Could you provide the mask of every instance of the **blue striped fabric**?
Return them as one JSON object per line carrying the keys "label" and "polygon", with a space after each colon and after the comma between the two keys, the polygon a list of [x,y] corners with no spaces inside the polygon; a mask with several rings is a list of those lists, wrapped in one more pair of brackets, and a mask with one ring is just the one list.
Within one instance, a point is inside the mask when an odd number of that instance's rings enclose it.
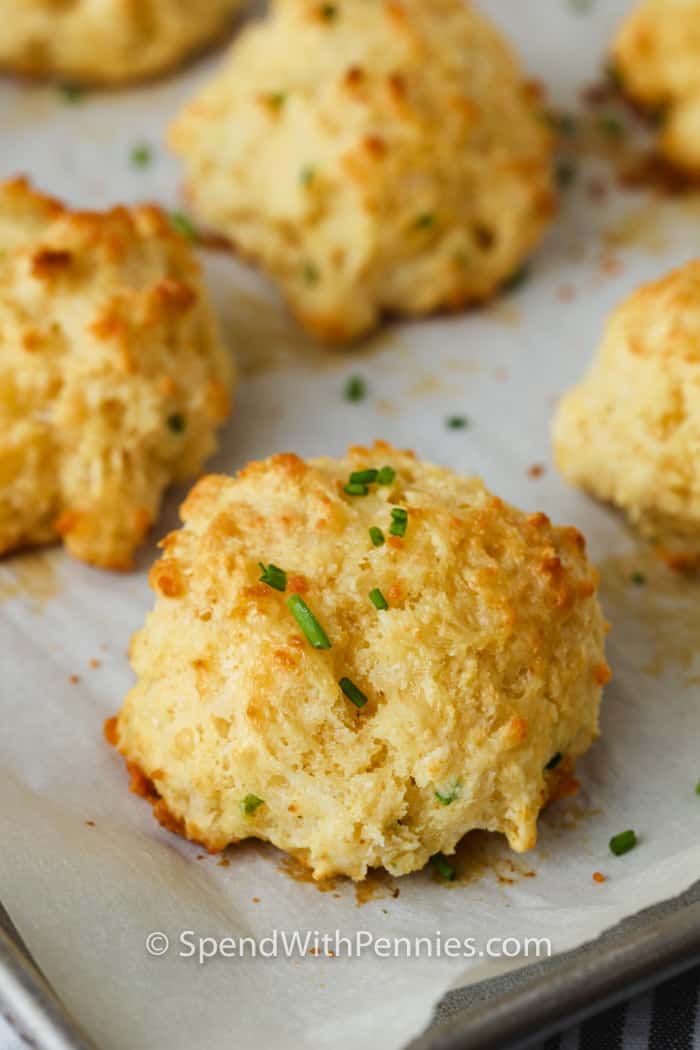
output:
{"label": "blue striped fabric", "polygon": [[550,1039],[541,1046],[541,1050],[700,1050],[700,966],[658,986],[654,990],[627,1003],[608,1010],[592,1018],[573,1029]]}

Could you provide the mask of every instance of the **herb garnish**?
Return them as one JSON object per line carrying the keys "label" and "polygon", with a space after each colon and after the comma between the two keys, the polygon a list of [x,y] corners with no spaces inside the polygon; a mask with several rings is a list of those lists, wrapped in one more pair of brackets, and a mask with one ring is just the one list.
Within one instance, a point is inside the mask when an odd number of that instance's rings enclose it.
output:
{"label": "herb garnish", "polygon": [[173,211],[169,213],[169,220],[174,229],[183,236],[190,240],[194,240],[195,236],[194,228],[189,218],[182,211]]}
{"label": "herb garnish", "polygon": [[369,529],[369,533],[372,543],[376,547],[381,547],[385,542],[385,538],[381,528],[372,525]]}
{"label": "herb garnish", "polygon": [[637,837],[634,830],[627,830],[610,838],[609,847],[613,855],[620,856],[632,850],[637,844]]}
{"label": "herb garnish", "polygon": [[258,580],[277,590],[283,592],[286,590],[287,582],[287,575],[285,571],[272,563],[266,566],[262,562],[258,563],[262,574]]}
{"label": "herb garnish", "polygon": [[392,520],[389,531],[393,536],[404,537],[407,529],[408,513],[404,508],[392,508],[391,515]]}
{"label": "herb garnish", "polygon": [[367,697],[347,676],[340,679],[339,684],[342,691],[351,701],[357,708],[361,708],[365,706],[368,701]]}
{"label": "herb garnish", "polygon": [[327,650],[331,648],[331,643],[318,621],[300,595],[296,593],[289,596],[287,600],[287,605],[306,638],[315,649],[322,650]]}
{"label": "herb garnish", "polygon": [[448,881],[453,881],[456,877],[456,869],[447,859],[442,852],[438,852],[431,858],[431,862],[435,867],[441,877]]}
{"label": "herb garnish", "polygon": [[368,595],[370,599],[377,610],[387,610],[389,607],[387,601],[379,588],[373,588]]}
{"label": "herb garnish", "polygon": [[243,812],[246,816],[252,815],[262,805],[264,805],[264,800],[253,794],[247,794],[241,801],[240,805]]}
{"label": "herb garnish", "polygon": [[354,402],[362,400],[366,397],[367,391],[366,381],[360,376],[354,375],[349,378],[345,386],[344,395],[346,400]]}

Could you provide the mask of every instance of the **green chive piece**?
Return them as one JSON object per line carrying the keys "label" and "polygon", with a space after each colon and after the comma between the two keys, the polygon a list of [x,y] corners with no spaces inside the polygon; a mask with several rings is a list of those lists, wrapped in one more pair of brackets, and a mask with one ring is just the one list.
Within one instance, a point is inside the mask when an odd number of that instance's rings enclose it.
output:
{"label": "green chive piece", "polygon": [[314,168],[311,166],[306,166],[300,171],[299,179],[302,186],[306,188],[313,182],[316,173]]}
{"label": "green chive piece", "polygon": [[431,862],[435,867],[440,876],[447,881],[454,881],[457,873],[455,868],[447,859],[442,852],[438,852],[431,858]]}
{"label": "green chive piece", "polygon": [[446,426],[450,429],[466,429],[469,425],[469,420],[466,416],[455,415],[453,416],[449,416],[446,420]]}
{"label": "green chive piece", "polygon": [[408,517],[408,513],[404,508],[392,508],[391,515],[392,521],[390,527],[390,533],[395,536],[402,537],[406,535]]}
{"label": "green chive piece", "polygon": [[389,607],[387,601],[379,588],[373,588],[368,595],[370,599],[377,610],[387,610]]}
{"label": "green chive piece", "polygon": [[167,425],[172,432],[178,434],[183,433],[186,427],[186,423],[185,416],[180,413],[174,413],[167,418]]}
{"label": "green chive piece", "polygon": [[627,830],[610,838],[609,847],[613,855],[620,856],[632,850],[637,844],[637,837],[634,830]]}
{"label": "green chive piece", "polygon": [[144,143],[133,147],[130,153],[130,162],[133,167],[142,169],[148,166],[152,159],[152,154],[151,147]]}
{"label": "green chive piece", "polygon": [[395,470],[390,466],[384,466],[378,471],[376,479],[377,484],[386,486],[392,484],[396,476]]}
{"label": "green chive piece", "polygon": [[350,483],[371,484],[377,480],[378,470],[369,467],[368,469],[351,472],[349,480]]}
{"label": "green chive piece", "polygon": [[696,785],[696,787],[695,791],[698,796],[700,796],[700,779]]}
{"label": "green chive piece", "polygon": [[331,648],[331,643],[320,624],[299,594],[293,593],[287,600],[287,605],[306,638],[315,649],[322,650],[327,650]]}
{"label": "green chive piece", "polygon": [[441,792],[435,789],[435,795],[441,804],[446,806],[449,805],[457,799],[461,792],[461,785],[458,780],[449,792]]}
{"label": "green chive piece", "polygon": [[559,187],[565,189],[572,185],[576,178],[577,173],[577,169],[573,162],[567,161],[560,161],[556,168],[556,176]]}
{"label": "green chive piece", "polygon": [[559,751],[553,755],[553,756],[547,763],[544,768],[547,770],[552,770],[556,768],[562,760],[562,755]]}
{"label": "green chive piece", "polygon": [[366,381],[361,376],[355,375],[349,378],[345,386],[344,395],[346,400],[353,402],[361,401],[366,397],[367,391]]}
{"label": "green chive piece", "polygon": [[509,278],[507,278],[503,285],[504,290],[511,291],[518,289],[525,283],[529,276],[529,268],[526,264],[517,269]]}
{"label": "green chive piece", "polygon": [[170,223],[176,231],[189,240],[195,240],[195,231],[191,221],[182,211],[172,211],[169,215]]}
{"label": "green chive piece", "polygon": [[638,571],[633,572],[630,578],[632,582],[636,585],[641,586],[646,583],[646,576],[642,573]]}
{"label": "green chive piece", "polygon": [[599,128],[605,135],[611,139],[619,140],[624,137],[625,129],[620,119],[613,114],[604,114],[599,119],[598,124]]}
{"label": "green chive piece", "polygon": [[287,575],[285,571],[272,563],[266,566],[262,562],[258,563],[262,574],[258,582],[262,582],[275,589],[282,592],[286,591],[287,581]]}
{"label": "green chive piece", "polygon": [[64,101],[68,104],[75,104],[81,102],[85,95],[84,89],[79,85],[68,82],[59,85],[58,89]]}
{"label": "green chive piece", "polygon": [[339,684],[342,691],[351,701],[357,708],[361,708],[365,706],[368,701],[367,697],[347,676],[340,679]]}
{"label": "green chive piece", "polygon": [[372,543],[376,547],[380,547],[385,543],[385,539],[382,529],[376,526],[371,526],[369,529],[369,533]]}
{"label": "green chive piece", "polygon": [[345,485],[343,490],[346,494],[354,496],[365,496],[368,494],[369,490],[366,484],[350,482]]}
{"label": "green chive piece", "polygon": [[260,806],[264,804],[264,800],[253,794],[247,794],[241,801],[240,805],[243,812],[246,816],[253,815]]}
{"label": "green chive piece", "polygon": [[286,100],[286,93],[282,92],[272,92],[267,97],[268,104],[272,107],[277,110],[281,109]]}
{"label": "green chive piece", "polygon": [[435,217],[433,213],[426,212],[421,214],[416,218],[415,225],[416,229],[422,230],[431,228],[435,222]]}
{"label": "green chive piece", "polygon": [[313,285],[317,284],[320,278],[320,272],[317,266],[313,262],[307,261],[303,266],[302,271],[302,275],[305,282],[309,285]]}
{"label": "green chive piece", "polygon": [[338,13],[336,4],[326,3],[321,6],[320,11],[321,17],[328,22],[334,20]]}

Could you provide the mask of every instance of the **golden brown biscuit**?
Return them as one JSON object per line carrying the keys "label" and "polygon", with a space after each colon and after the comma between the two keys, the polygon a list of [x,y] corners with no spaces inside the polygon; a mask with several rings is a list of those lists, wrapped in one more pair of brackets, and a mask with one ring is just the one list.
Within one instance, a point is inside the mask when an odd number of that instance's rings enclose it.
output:
{"label": "golden brown biscuit", "polygon": [[243,0],[210,0],[194,4],[186,0],[99,0],[0,0],[0,67],[27,75],[57,77],[76,82],[114,84],[154,75],[175,64],[205,44],[223,30],[232,16],[242,5]]}
{"label": "golden brown biscuit", "polygon": [[677,567],[693,565],[700,557],[700,262],[692,262],[634,293],[612,314],[601,348],[586,378],[563,398],[554,426],[554,447],[558,465],[567,480],[622,508],[636,527]]}
{"label": "golden brown biscuit", "polygon": [[179,115],[170,131],[170,144],[185,162],[188,195],[199,217],[274,277],[302,323],[325,339],[346,342],[372,329],[384,313],[414,315],[488,298],[515,272],[539,239],[553,209],[550,136],[535,89],[524,81],[516,59],[495,29],[462,0],[338,0],[330,5],[310,0],[275,0],[269,17],[243,31],[218,74]]}
{"label": "golden brown biscuit", "polygon": [[694,176],[700,176],[700,0],[642,0],[621,27],[613,44],[613,61],[627,96],[651,111],[662,115],[659,142],[662,153],[677,167]]}
{"label": "golden brown biscuit", "polygon": [[193,476],[213,449],[215,428],[226,417],[233,369],[224,350],[191,247],[157,207],[118,208],[106,213],[73,212],[34,192],[22,179],[0,185],[0,554],[19,547],[55,541],[60,535],[73,555],[106,568],[130,568],[133,553],[155,518],[167,484]]}
{"label": "golden brown biscuit", "polygon": [[466,479],[379,442],[372,448],[350,448],[347,458],[304,461],[289,453],[251,464],[236,477],[209,476],[197,482],[182,508],[184,527],[163,540],[164,556],[150,570],[157,603],[132,645],[132,662],[138,678],[108,736],[130,763],[136,789],[151,796],[157,817],[169,827],[216,850],[246,837],[261,838],[302,859],[318,878],[339,873],[361,880],[376,865],[398,875],[420,868],[439,850],[449,855],[465,832],[477,827],[503,832],[518,852],[535,845],[537,814],[554,787],[559,757],[569,766],[596,737],[601,686],[608,678],[595,574],[586,558],[584,538],[573,528],[554,528],[544,514],[524,514],[491,495],[478,479]]}

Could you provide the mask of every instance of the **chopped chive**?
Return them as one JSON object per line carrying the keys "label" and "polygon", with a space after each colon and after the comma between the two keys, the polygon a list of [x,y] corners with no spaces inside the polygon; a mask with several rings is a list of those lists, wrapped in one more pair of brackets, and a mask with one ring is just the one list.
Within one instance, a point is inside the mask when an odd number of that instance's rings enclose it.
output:
{"label": "chopped chive", "polygon": [[612,139],[619,140],[624,137],[625,129],[620,119],[613,114],[604,114],[599,118],[598,125],[600,130],[607,136]]}
{"label": "chopped chive", "polygon": [[569,161],[560,161],[556,168],[556,176],[559,187],[563,189],[568,188],[575,181],[577,173],[577,169],[574,163]]}
{"label": "chopped chive", "polygon": [[368,701],[367,697],[347,676],[340,679],[339,684],[342,691],[351,701],[357,708],[361,708],[365,706]]}
{"label": "chopped chive", "polygon": [[190,240],[194,240],[195,236],[194,228],[189,218],[182,211],[171,211],[169,215],[170,222],[174,229],[183,236]]}
{"label": "chopped chive", "polygon": [[287,600],[287,605],[306,638],[313,647],[320,650],[326,650],[331,648],[331,644],[327,636],[315,617],[300,595],[295,593],[289,596]]}
{"label": "chopped chive", "polygon": [[318,268],[314,263],[307,261],[302,268],[302,275],[305,282],[310,285],[315,285],[320,280],[320,272]]}
{"label": "chopped chive", "polygon": [[331,21],[334,20],[338,13],[336,4],[326,3],[321,5],[320,12],[322,18],[327,21]]}
{"label": "chopped chive", "polygon": [[287,575],[285,571],[272,563],[266,566],[262,562],[258,563],[262,574],[258,580],[277,590],[283,592],[286,590],[287,582]]}
{"label": "chopped chive", "polygon": [[186,423],[185,416],[180,413],[174,413],[167,418],[167,425],[172,432],[178,434],[183,433],[186,427]]}
{"label": "chopped chive", "polygon": [[404,508],[392,508],[391,515],[392,520],[389,531],[392,535],[401,537],[405,536],[407,528],[408,513]]}
{"label": "chopped chive", "polygon": [[75,104],[81,102],[85,95],[84,89],[80,86],[73,83],[67,82],[60,85],[58,89],[63,100],[68,104]]}
{"label": "chopped chive", "polygon": [[552,757],[545,765],[545,770],[552,770],[556,768],[562,760],[563,755],[559,752],[556,752]]}
{"label": "chopped chive", "polygon": [[630,578],[632,582],[636,585],[640,586],[646,584],[646,576],[642,573],[638,571],[632,573]]}
{"label": "chopped chive", "polygon": [[378,471],[376,479],[377,484],[382,485],[391,485],[395,479],[396,475],[395,470],[390,466],[384,466]]}
{"label": "chopped chive", "polygon": [[446,806],[449,805],[459,797],[461,789],[461,784],[457,781],[449,792],[441,792],[435,789],[435,795],[441,804]]}
{"label": "chopped chive", "polygon": [[442,852],[438,852],[431,858],[431,862],[435,867],[441,877],[448,881],[453,881],[456,877],[456,869],[447,859]]}
{"label": "chopped chive", "polygon": [[152,157],[152,152],[150,146],[146,144],[140,144],[132,147],[130,154],[130,162],[133,167],[138,168],[145,168],[150,164]]}
{"label": "chopped chive", "polygon": [[277,110],[280,110],[286,101],[286,93],[280,91],[271,93],[267,97],[267,101],[270,106]]}
{"label": "chopped chive", "polygon": [[525,283],[529,276],[529,268],[526,264],[519,268],[508,278],[506,280],[503,285],[504,290],[509,291],[515,290],[519,288]]}
{"label": "chopped chive", "polygon": [[365,496],[368,494],[369,490],[367,485],[360,483],[348,482],[344,487],[343,491],[348,495],[357,496]]}
{"label": "chopped chive", "polygon": [[385,539],[382,529],[376,526],[371,526],[369,529],[369,533],[372,543],[376,547],[380,547],[385,543]]}
{"label": "chopped chive", "polygon": [[700,796],[700,779],[696,785],[696,789],[695,790],[697,795]]}
{"label": "chopped chive", "polygon": [[349,483],[373,484],[377,479],[378,471],[369,467],[368,469],[356,471],[350,474]]}
{"label": "chopped chive", "polygon": [[448,416],[446,420],[446,426],[450,429],[466,429],[469,425],[469,421],[467,417],[458,415]]}
{"label": "chopped chive", "polygon": [[369,593],[369,597],[373,604],[377,610],[387,610],[389,607],[387,601],[379,588],[373,588]]}
{"label": "chopped chive", "polygon": [[246,816],[252,815],[262,805],[264,805],[264,800],[253,794],[247,794],[241,801],[240,805],[243,812]]}
{"label": "chopped chive", "polygon": [[364,399],[367,393],[366,381],[360,376],[354,375],[349,378],[345,386],[344,395],[346,400],[356,402]]}
{"label": "chopped chive", "polygon": [[632,850],[637,844],[637,838],[636,833],[632,830],[627,830],[610,838],[609,847],[613,855],[620,856]]}
{"label": "chopped chive", "polygon": [[435,224],[435,217],[433,213],[427,212],[419,215],[415,221],[415,229],[429,229]]}
{"label": "chopped chive", "polygon": [[311,166],[306,166],[301,169],[299,177],[301,185],[306,188],[313,182],[316,174],[315,169]]}

